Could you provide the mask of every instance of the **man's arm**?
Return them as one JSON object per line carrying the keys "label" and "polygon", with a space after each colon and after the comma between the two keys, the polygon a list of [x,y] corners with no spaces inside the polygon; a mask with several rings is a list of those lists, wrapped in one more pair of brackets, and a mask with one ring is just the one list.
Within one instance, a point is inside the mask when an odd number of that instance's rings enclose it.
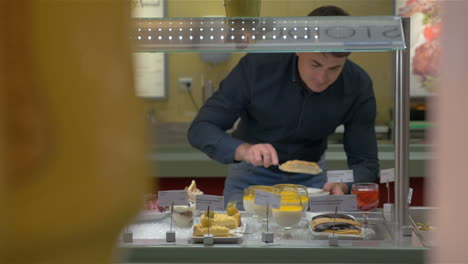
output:
{"label": "man's arm", "polygon": [[[373,93],[372,82],[369,80],[361,97],[358,101],[358,104],[355,112],[349,121],[345,122],[344,144],[344,148],[347,155],[348,163],[348,167],[353,170],[354,182],[376,182],[379,172],[379,165],[376,136],[375,131],[376,105],[376,101]],[[348,184],[348,190],[351,190],[351,184]]]}
{"label": "man's arm", "polygon": [[216,91],[212,97],[210,97],[202,107],[192,123],[188,131],[188,139],[191,145],[205,153],[211,158],[222,163],[230,163],[234,162],[234,156],[238,146],[246,142],[229,136],[225,131],[231,128],[242,112],[250,102],[250,83],[252,80],[248,61],[244,56],[239,63],[222,82],[218,91]]}
{"label": "man's arm", "polygon": [[242,112],[246,110],[251,101],[251,87],[255,86],[255,77],[256,79],[255,67],[251,57],[245,56],[220,85],[220,89],[205,103],[191,125],[188,132],[188,139],[191,145],[205,153],[211,158],[222,163],[232,163],[236,161],[245,161],[255,166],[261,166],[268,167],[272,165],[278,165],[278,158],[277,153],[273,146],[269,143],[251,144],[229,136],[225,131],[231,128]]}

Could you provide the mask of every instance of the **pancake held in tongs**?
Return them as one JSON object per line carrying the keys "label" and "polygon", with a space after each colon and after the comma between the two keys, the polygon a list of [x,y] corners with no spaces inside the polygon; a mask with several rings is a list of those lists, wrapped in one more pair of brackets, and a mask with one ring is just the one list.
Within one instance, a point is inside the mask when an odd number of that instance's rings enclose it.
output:
{"label": "pancake held in tongs", "polygon": [[279,169],[286,172],[301,173],[316,175],[321,173],[322,171],[323,170],[319,167],[317,163],[313,162],[298,160],[291,160],[293,161],[288,161],[284,163],[279,166]]}

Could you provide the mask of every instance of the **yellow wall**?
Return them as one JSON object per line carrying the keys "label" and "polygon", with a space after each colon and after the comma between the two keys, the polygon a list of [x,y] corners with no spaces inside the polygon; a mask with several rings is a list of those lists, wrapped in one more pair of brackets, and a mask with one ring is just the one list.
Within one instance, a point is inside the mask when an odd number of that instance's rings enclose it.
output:
{"label": "yellow wall", "polygon": [[[146,108],[155,110],[157,120],[161,122],[189,122],[195,117],[197,110],[192,102],[188,93],[179,89],[178,78],[185,77],[193,78],[193,86],[192,93],[198,106],[202,105],[203,91],[203,83],[207,80],[213,80],[216,88],[219,83],[245,53],[232,53],[229,61],[213,66],[201,60],[199,53],[169,53],[167,66],[168,74],[168,96],[166,100],[154,101],[146,101]],[[360,16],[373,15],[393,15],[393,0],[343,0],[325,1],[303,0],[262,0],[261,16],[304,16],[317,7],[324,5],[337,5],[345,9],[352,15]],[[383,125],[390,121],[390,110],[393,104],[392,73],[392,52],[365,52],[363,53],[354,53],[349,57],[369,73],[374,82],[374,87],[377,99],[378,110],[377,125]],[[223,0],[205,0],[201,1],[189,0],[167,0],[167,16],[176,17],[224,16]]]}

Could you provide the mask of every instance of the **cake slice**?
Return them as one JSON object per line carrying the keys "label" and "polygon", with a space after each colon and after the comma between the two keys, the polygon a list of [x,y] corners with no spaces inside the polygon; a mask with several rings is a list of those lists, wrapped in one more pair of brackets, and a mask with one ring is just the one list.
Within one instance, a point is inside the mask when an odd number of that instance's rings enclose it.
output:
{"label": "cake slice", "polygon": [[242,224],[241,220],[241,216],[239,212],[237,212],[237,213],[231,216],[232,217],[236,220],[237,227],[241,226]]}
{"label": "cake slice", "polygon": [[229,233],[229,228],[222,226],[215,226],[217,225],[212,226],[208,229],[208,227],[204,227],[200,224],[195,224],[193,227],[193,236],[203,236],[206,234],[208,234],[208,230],[211,235],[212,233],[214,237],[227,237],[231,236]]}
{"label": "cake slice", "polygon": [[[215,213],[213,217],[211,218],[210,219],[210,226],[221,226],[226,227],[230,229],[234,229],[238,227],[238,224],[240,220],[236,220],[236,218],[232,216],[228,216],[227,214],[223,214]],[[200,222],[205,224],[203,225],[207,227],[208,220],[206,214],[203,214],[200,219]]]}

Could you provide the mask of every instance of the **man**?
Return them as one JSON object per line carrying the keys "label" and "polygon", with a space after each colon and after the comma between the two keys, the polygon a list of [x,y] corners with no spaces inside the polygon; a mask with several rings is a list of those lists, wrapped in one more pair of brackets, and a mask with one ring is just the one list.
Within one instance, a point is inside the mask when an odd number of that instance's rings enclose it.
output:
{"label": "man", "polygon": [[[353,170],[355,182],[372,182],[376,180],[379,170],[375,129],[376,104],[371,80],[365,71],[348,59],[349,52],[317,53],[297,52],[299,53],[277,53],[273,54],[255,53],[247,54],[221,83],[219,89],[204,105],[194,120],[188,132],[189,142],[213,159],[223,163],[230,164],[224,190],[225,202],[237,201],[241,204],[243,190],[251,185],[272,185],[280,183],[302,184],[310,187],[321,188],[334,194],[342,194],[350,192],[351,183],[327,183],[326,172],[325,152],[327,148],[327,136],[334,133],[337,126],[345,124],[344,145],[348,160],[348,166]],[[317,162],[323,171],[320,175],[289,173],[279,171],[278,165],[286,161],[295,159]],[[310,16],[327,15],[331,16],[348,15],[344,10],[334,6],[325,6],[310,12]],[[232,136],[225,133],[240,116],[240,121]]]}

